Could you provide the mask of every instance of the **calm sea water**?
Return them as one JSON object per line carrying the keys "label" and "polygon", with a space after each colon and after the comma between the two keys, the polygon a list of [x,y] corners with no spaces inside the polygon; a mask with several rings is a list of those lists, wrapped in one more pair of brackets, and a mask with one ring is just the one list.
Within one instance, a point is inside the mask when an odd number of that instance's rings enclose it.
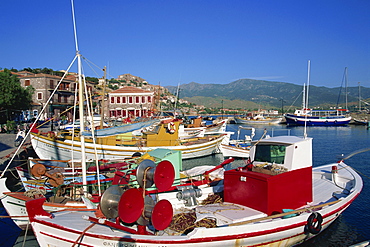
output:
{"label": "calm sea water", "polygon": [[[360,195],[331,226],[314,238],[302,244],[301,246],[316,246],[320,247],[333,246],[347,246],[370,239],[370,151],[357,154],[346,160],[346,163],[354,168],[362,175],[364,186],[362,193]],[[329,163],[336,162],[341,155],[345,156],[363,149],[370,148],[370,130],[367,130],[365,126],[351,126],[347,127],[309,127],[307,130],[307,135],[313,138],[313,165],[317,166]],[[284,125],[270,126],[260,126],[256,125],[256,134],[254,139],[261,137],[265,128],[270,136],[286,135],[288,134],[292,135],[303,136],[304,131],[303,127],[288,127]],[[215,155],[202,158],[183,161],[183,168],[188,169],[195,166],[202,165],[215,165],[220,164],[223,160],[223,155]],[[240,125],[229,124],[226,130],[236,132],[231,138],[236,138],[238,127]],[[7,221],[4,224],[0,219],[0,239],[3,235],[1,232],[4,227],[11,229],[11,222]],[[244,160],[239,160],[234,161],[232,166],[244,165]],[[4,236],[10,237],[19,234],[14,230]],[[246,130],[241,130],[241,138],[246,134],[250,136],[250,131]],[[22,246],[19,241],[17,246]],[[3,245],[7,247],[12,245]]]}

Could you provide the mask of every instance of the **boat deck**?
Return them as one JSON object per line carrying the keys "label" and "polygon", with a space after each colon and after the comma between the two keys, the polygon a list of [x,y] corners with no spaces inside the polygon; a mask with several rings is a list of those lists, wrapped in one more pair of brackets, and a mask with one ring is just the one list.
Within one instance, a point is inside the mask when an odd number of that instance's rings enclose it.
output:
{"label": "boat deck", "polygon": [[323,170],[313,169],[313,200],[312,204],[316,205],[322,203],[324,203],[337,200],[348,195],[351,190],[354,186],[352,179],[351,181],[352,174],[342,167],[341,169],[340,176],[337,177],[337,181],[333,182],[332,178],[332,174],[329,169],[332,166],[328,165],[328,170]]}

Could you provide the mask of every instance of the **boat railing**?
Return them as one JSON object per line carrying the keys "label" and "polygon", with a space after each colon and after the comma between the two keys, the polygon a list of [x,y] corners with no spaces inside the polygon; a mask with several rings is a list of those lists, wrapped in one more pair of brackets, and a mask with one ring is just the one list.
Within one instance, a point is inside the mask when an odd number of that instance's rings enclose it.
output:
{"label": "boat railing", "polygon": [[287,134],[280,134],[276,136],[279,136],[286,135],[290,136],[291,134],[291,130],[289,129],[281,129],[275,130],[273,127],[271,130],[271,137],[274,137],[276,132],[280,132],[278,133],[283,132]]}

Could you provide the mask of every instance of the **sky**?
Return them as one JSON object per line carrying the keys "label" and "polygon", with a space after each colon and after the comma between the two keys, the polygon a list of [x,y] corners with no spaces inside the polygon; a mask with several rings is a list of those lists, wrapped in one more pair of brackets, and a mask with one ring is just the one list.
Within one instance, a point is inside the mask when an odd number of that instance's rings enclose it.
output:
{"label": "sky", "polygon": [[[13,0],[1,2],[0,29],[0,68],[16,69],[31,68],[50,68],[54,70],[67,70],[76,55],[76,45],[84,60],[84,72],[86,76],[103,77],[102,67],[107,66],[108,78],[115,78],[119,75],[129,73],[147,80],[151,84],[164,86],[184,84],[192,82],[204,84],[226,84],[239,79],[255,79],[293,83],[302,85],[308,81],[308,60],[311,64],[309,84],[317,86],[340,87],[346,80],[349,86],[359,86],[370,87],[370,1],[362,0],[202,0],[75,0],[74,5],[77,32],[77,43],[74,38],[71,0]],[[344,80],[344,70],[348,67],[348,78]],[[70,71],[78,71],[75,63]]]}

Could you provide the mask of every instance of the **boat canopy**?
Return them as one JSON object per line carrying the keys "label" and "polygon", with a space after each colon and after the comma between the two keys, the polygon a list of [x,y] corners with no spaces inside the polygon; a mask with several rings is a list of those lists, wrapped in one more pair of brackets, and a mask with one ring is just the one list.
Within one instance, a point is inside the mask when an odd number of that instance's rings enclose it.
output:
{"label": "boat canopy", "polygon": [[[98,137],[102,137],[111,136],[119,134],[122,134],[130,132],[153,125],[154,123],[158,122],[158,119],[153,119],[155,120],[150,120],[148,121],[135,123],[123,125],[114,127],[95,130],[95,136]],[[88,132],[86,131],[82,133],[84,136],[88,136],[90,137],[92,136],[92,132]]]}

